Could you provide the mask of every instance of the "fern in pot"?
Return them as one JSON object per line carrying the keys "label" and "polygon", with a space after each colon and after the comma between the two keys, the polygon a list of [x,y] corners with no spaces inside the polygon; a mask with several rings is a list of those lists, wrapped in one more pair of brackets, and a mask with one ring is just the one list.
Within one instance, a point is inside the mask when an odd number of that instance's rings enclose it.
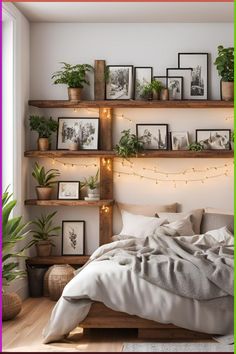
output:
{"label": "fern in pot", "polygon": [[36,131],[38,134],[38,150],[42,151],[46,151],[49,150],[49,146],[50,138],[53,132],[56,132],[58,128],[58,122],[57,122],[51,118],[53,117],[47,118],[43,116],[36,116],[32,115],[29,119],[30,123],[30,127],[31,131]]}
{"label": "fern in pot", "polygon": [[159,100],[161,92],[164,87],[162,83],[160,81],[156,80],[152,80],[151,83],[148,84],[143,87],[142,94],[141,94],[143,98],[150,100]]}
{"label": "fern in pot", "polygon": [[51,198],[53,187],[54,184],[58,181],[54,179],[61,175],[58,169],[50,169],[46,172],[44,167],[39,165],[36,161],[34,167],[32,174],[33,178],[37,181],[38,185],[36,186],[36,190],[37,198],[40,200],[47,200]]}
{"label": "fern in pot", "polygon": [[219,46],[218,47],[218,56],[215,61],[214,63],[216,66],[218,73],[221,78],[221,99],[227,101],[232,101],[234,98],[234,48],[232,47],[225,48],[221,45]]}
{"label": "fern in pot", "polygon": [[98,188],[99,182],[98,183],[99,177],[99,168],[94,176],[89,176],[88,178],[84,178],[84,182],[82,182],[81,187],[82,188],[83,188],[87,187],[88,191],[88,198],[85,199],[96,200],[100,199],[99,198]]}
{"label": "fern in pot", "polygon": [[61,63],[63,65],[60,71],[55,71],[57,72],[53,73],[52,78],[54,80],[54,84],[66,84],[68,87],[68,92],[69,100],[73,102],[77,102],[81,100],[81,92],[85,84],[89,85],[89,82],[87,78],[87,73],[92,71],[94,70],[92,66],[88,64],[81,64],[73,65],[63,62]]}

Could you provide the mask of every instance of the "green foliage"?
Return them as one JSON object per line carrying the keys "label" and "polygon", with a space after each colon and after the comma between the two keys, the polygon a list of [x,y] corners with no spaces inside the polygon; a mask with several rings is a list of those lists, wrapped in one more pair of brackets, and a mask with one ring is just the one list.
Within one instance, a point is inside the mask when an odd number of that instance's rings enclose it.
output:
{"label": "green foliage", "polygon": [[221,77],[223,81],[228,82],[233,82],[234,80],[234,48],[232,47],[225,48],[221,45],[219,46],[218,47],[218,56],[213,64],[217,66],[216,67],[218,71],[219,76]]}
{"label": "green foliage", "polygon": [[35,179],[40,187],[50,187],[58,181],[54,180],[56,177],[60,176],[60,173],[58,169],[51,169],[46,172],[44,167],[39,165],[36,161],[34,167],[32,174],[32,175]]}
{"label": "green foliage", "polygon": [[27,247],[22,248],[20,251],[16,252],[15,247],[18,242],[25,240],[31,230],[26,231],[26,229],[30,223],[23,223],[21,216],[11,218],[10,216],[13,210],[16,205],[17,201],[12,199],[12,195],[6,190],[2,196],[2,273],[3,285],[8,285],[12,281],[23,277],[26,275],[25,271],[18,269],[18,263],[16,260],[17,257],[23,256],[23,252]]}
{"label": "green foliage", "polygon": [[53,225],[53,218],[57,212],[52,213],[45,216],[43,215],[32,222],[32,224],[35,228],[30,232],[32,232],[33,240],[28,244],[28,248],[35,244],[41,241],[48,241],[54,246],[53,242],[50,240],[53,236],[54,237],[58,236],[58,233],[61,229],[61,227]]}
{"label": "green foliage", "polygon": [[195,142],[196,143],[192,143],[188,145],[188,150],[195,151],[202,151],[203,149],[203,147],[201,143]]}
{"label": "green foliage", "polygon": [[81,187],[82,188],[87,187],[92,190],[96,189],[98,184],[99,173],[99,169],[98,169],[96,174],[95,176],[91,176],[87,178],[84,178],[84,182],[82,182]]}
{"label": "green foliage", "polygon": [[143,150],[143,146],[144,144],[142,138],[137,137],[135,134],[131,134],[130,130],[131,129],[122,131],[123,136],[121,138],[118,145],[117,144],[114,150],[120,156],[125,158],[130,157],[137,155],[137,153],[142,151]]}
{"label": "green foliage", "polygon": [[150,98],[151,95],[152,97],[153,92],[160,93],[161,91],[164,87],[162,83],[160,81],[156,80],[152,80],[151,83],[148,84],[143,87],[142,93],[142,97],[145,98]]}
{"label": "green foliage", "polygon": [[60,63],[63,64],[63,65],[60,71],[55,72],[52,76],[52,79],[54,79],[54,84],[67,84],[69,88],[83,88],[84,84],[88,84],[89,86],[89,82],[86,78],[86,73],[94,70],[92,66],[88,64],[78,64],[73,66],[73,65],[63,62]]}
{"label": "green foliage", "polygon": [[38,132],[39,136],[39,138],[50,138],[53,132],[56,132],[58,127],[58,122],[57,122],[51,118],[53,117],[47,118],[46,118],[42,116],[30,116],[29,120],[30,122],[30,127],[31,131],[35,131]]}

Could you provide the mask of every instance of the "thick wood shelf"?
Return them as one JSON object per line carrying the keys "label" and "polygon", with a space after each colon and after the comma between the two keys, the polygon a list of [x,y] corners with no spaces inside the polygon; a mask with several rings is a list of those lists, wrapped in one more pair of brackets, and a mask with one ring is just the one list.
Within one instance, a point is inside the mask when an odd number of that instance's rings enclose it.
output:
{"label": "thick wood shelf", "polygon": [[231,101],[211,100],[192,100],[170,101],[148,101],[126,100],[117,100],[111,101],[107,100],[103,101],[87,101],[71,102],[67,100],[29,100],[29,105],[40,108],[176,108],[233,108],[235,102]]}
{"label": "thick wood shelf", "polygon": [[95,207],[110,206],[114,204],[114,201],[112,200],[103,200],[95,201],[75,200],[43,200],[32,199],[28,200],[25,200],[25,205],[38,206],[80,206]]}
{"label": "thick wood shelf", "polygon": [[[144,153],[138,154],[137,158],[230,158],[234,156],[234,152],[231,150],[206,150],[197,152],[193,151],[177,151],[169,150],[167,151],[145,151]],[[25,152],[25,157],[36,158],[72,158],[95,157],[100,158],[104,157],[109,158],[115,157],[118,158],[114,151],[78,151],[60,150],[40,151],[33,150]]]}
{"label": "thick wood shelf", "polygon": [[57,265],[61,264],[80,265],[84,265],[88,260],[90,256],[88,255],[86,256],[59,256],[39,257],[32,257],[27,259],[26,262],[31,265]]}

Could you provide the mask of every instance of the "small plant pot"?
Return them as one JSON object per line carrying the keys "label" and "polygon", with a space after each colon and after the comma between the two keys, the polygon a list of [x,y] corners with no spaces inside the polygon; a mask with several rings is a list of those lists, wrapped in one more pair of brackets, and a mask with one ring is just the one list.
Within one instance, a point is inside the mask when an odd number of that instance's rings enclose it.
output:
{"label": "small plant pot", "polygon": [[153,90],[152,97],[153,100],[159,100],[160,98],[160,93]]}
{"label": "small plant pot", "polygon": [[68,88],[68,91],[69,101],[76,102],[80,101],[81,99],[81,93],[82,89],[80,88]]}
{"label": "small plant pot", "polygon": [[221,99],[225,101],[233,101],[234,99],[234,82],[226,82],[221,80]]}
{"label": "small plant pot", "polygon": [[79,145],[78,142],[70,142],[70,143],[68,147],[70,151],[77,151],[79,149]]}
{"label": "small plant pot", "polygon": [[14,292],[10,293],[3,293],[2,296],[2,317],[3,321],[10,320],[14,319],[20,312],[22,307],[22,302],[21,298],[15,293]]}
{"label": "small plant pot", "polygon": [[37,197],[39,200],[47,200],[51,199],[52,189],[52,187],[36,187],[36,191]]}
{"label": "small plant pot", "polygon": [[166,87],[164,90],[163,88],[160,95],[160,99],[164,101],[169,100],[169,91]]}
{"label": "small plant pot", "polygon": [[52,250],[52,246],[50,242],[48,241],[41,241],[36,244],[37,256],[40,257],[49,257],[51,254]]}
{"label": "small plant pot", "polygon": [[39,138],[38,141],[38,150],[41,151],[45,151],[49,150],[49,139],[47,138]]}

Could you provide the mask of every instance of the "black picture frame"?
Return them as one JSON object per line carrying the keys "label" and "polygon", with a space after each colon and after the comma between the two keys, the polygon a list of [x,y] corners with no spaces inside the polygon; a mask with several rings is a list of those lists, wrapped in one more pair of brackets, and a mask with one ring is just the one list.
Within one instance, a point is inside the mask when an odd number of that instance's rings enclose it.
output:
{"label": "black picture frame", "polygon": [[100,119],[97,117],[59,117],[58,120],[57,138],[56,143],[56,150],[68,150],[70,149],[65,147],[61,148],[59,146],[59,138],[60,126],[60,122],[63,120],[76,120],[81,121],[79,120],[97,121],[97,134],[96,132],[97,137],[95,145],[95,148],[81,148],[81,146],[79,146],[79,150],[95,151],[99,149],[99,145],[100,127]]}
{"label": "black picture frame", "polygon": [[[67,201],[79,200],[80,198],[80,181],[58,181],[57,199],[60,200],[65,200],[63,201],[69,200]],[[78,184],[78,198],[61,198],[60,195],[60,184],[62,184],[63,183]]]}
{"label": "black picture frame", "polygon": [[[106,68],[106,73],[107,79],[106,77],[105,92],[105,99],[109,101],[121,100],[131,100],[133,99],[134,83],[134,66],[132,65],[107,65]],[[108,89],[109,73],[109,68],[116,68],[114,67],[119,68],[130,68],[131,70],[132,78],[131,76],[130,82],[129,84],[131,85],[129,98],[107,98],[108,93]]]}
{"label": "black picture frame", "polygon": [[[191,95],[190,99],[199,100],[208,100],[209,98],[209,89],[208,91],[209,83],[209,53],[205,52],[180,52],[182,53],[178,53],[178,67],[181,68],[181,57],[184,56],[206,56],[206,75],[205,73],[206,79],[206,93],[203,98],[201,95]],[[194,70],[194,69],[192,65],[190,65],[188,66],[192,68],[192,75]],[[186,67],[186,64],[184,64],[183,67]],[[201,76],[201,71],[200,74]]]}
{"label": "black picture frame", "polygon": [[165,151],[169,149],[169,143],[168,128],[168,124],[163,124],[149,123],[147,124],[143,123],[141,124],[136,124],[136,133],[137,137],[142,137],[139,134],[139,127],[144,126],[151,127],[151,126],[155,127],[156,126],[160,126],[165,127],[165,147],[163,148],[145,148],[145,150],[157,151],[158,150],[163,150]]}
{"label": "black picture frame", "polygon": [[209,132],[213,131],[218,132],[223,131],[228,132],[228,148],[223,149],[219,149],[209,148],[207,149],[203,147],[204,150],[216,150],[220,151],[225,150],[231,150],[231,143],[230,145],[231,139],[231,129],[196,129],[195,136],[196,141],[197,143],[201,141],[203,140],[201,140],[199,141],[198,133],[200,132],[204,132],[205,130],[205,132],[209,131]]}
{"label": "black picture frame", "polygon": [[[62,256],[81,256],[85,255],[85,221],[83,220],[63,220],[62,223],[62,247],[61,252]],[[77,223],[82,224],[82,252],[78,253],[72,253],[64,252],[65,242],[64,238],[65,236],[65,224],[68,223]],[[72,248],[73,248],[72,244],[71,247]]]}
{"label": "black picture frame", "polygon": [[171,97],[169,92],[169,100],[173,101],[182,100],[183,100],[184,88],[184,80],[183,76],[168,76],[167,79],[167,83],[166,85],[169,91],[170,92],[169,85],[169,79],[180,79],[181,83],[181,86],[180,99],[175,99],[171,98]]}
{"label": "black picture frame", "polygon": [[[188,67],[182,68],[176,67],[178,68],[167,68],[166,70],[166,74],[167,78],[170,77],[183,77],[183,96],[182,96],[184,100],[189,100],[191,99],[187,98],[187,94],[186,89],[187,91],[188,83],[186,81],[186,77],[182,75],[180,75],[168,74],[172,71],[182,71],[190,73],[188,74],[190,75],[192,70],[192,68]],[[191,78],[189,75],[189,82],[191,79]],[[189,83],[190,86],[190,82]]]}
{"label": "black picture frame", "polygon": [[153,67],[148,67],[150,66],[144,67],[146,66],[142,66],[140,67],[134,67],[134,82],[133,86],[134,88],[133,92],[134,90],[133,99],[136,100],[141,100],[141,98],[136,98],[136,83],[137,73],[137,69],[149,69],[151,72],[151,79],[150,84],[153,78]]}

